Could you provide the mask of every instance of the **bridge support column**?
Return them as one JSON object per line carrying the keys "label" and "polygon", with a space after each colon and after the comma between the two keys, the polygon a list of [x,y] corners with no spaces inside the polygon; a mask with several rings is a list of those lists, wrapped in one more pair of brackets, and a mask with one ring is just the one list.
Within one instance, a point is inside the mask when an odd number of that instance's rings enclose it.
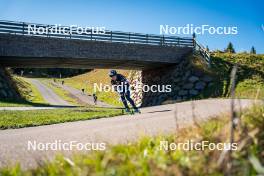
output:
{"label": "bridge support column", "polygon": [[[132,91],[132,98],[136,101],[137,105],[143,106],[141,107],[158,105],[168,103],[178,102],[190,99],[199,98],[199,94],[206,88],[212,84],[212,77],[210,76],[203,70],[196,68],[188,58],[183,60],[178,64],[169,66],[169,67],[158,68],[149,70],[137,71],[130,76],[131,82],[131,86],[137,88]],[[153,89],[159,89],[158,92],[147,91],[141,86],[135,86],[141,83],[144,85],[148,85],[149,88],[154,85]],[[165,87],[170,85],[171,91],[165,91],[169,90]]]}

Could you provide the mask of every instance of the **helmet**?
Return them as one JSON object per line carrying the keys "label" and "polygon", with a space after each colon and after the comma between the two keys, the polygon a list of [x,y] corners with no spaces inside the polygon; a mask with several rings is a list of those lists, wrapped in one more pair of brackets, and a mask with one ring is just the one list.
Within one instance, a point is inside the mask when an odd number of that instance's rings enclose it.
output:
{"label": "helmet", "polygon": [[109,76],[112,77],[116,75],[117,75],[117,74],[116,70],[112,70],[109,72]]}

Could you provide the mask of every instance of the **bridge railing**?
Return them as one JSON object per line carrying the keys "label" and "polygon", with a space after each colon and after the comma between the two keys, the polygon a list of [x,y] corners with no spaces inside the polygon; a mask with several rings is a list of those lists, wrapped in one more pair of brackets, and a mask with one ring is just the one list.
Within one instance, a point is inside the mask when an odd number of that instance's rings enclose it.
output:
{"label": "bridge railing", "polygon": [[211,59],[210,52],[201,44],[194,38],[193,40],[194,42],[194,50],[196,53],[197,51],[199,55],[202,56],[202,57],[206,63],[210,66],[211,64]]}
{"label": "bridge railing", "polygon": [[[92,29],[86,30],[87,33],[83,33],[81,34],[77,32],[77,28],[70,28],[66,26],[61,26],[49,25],[30,23],[20,22],[6,21],[0,20],[0,33],[14,34],[17,35],[26,35],[43,37],[58,38],[74,39],[85,40],[99,41],[110,42],[115,42],[135,44],[140,44],[155,45],[166,46],[189,47],[194,47],[194,41],[192,38],[188,38],[168,36],[160,35],[146,34],[126,32],[114,31],[109,31],[107,30],[103,33],[94,33]],[[32,26],[39,28],[45,29],[47,30],[36,33],[32,33]],[[62,30],[62,28],[66,27],[62,33],[58,32],[59,26]]]}

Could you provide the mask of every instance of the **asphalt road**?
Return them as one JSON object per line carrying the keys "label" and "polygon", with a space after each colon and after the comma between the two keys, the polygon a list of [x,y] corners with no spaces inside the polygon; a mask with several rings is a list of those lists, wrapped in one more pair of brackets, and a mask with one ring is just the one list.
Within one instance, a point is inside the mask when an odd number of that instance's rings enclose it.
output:
{"label": "asphalt road", "polygon": [[53,90],[48,87],[40,81],[36,79],[29,79],[32,83],[39,91],[43,97],[45,101],[51,105],[64,106],[71,106],[71,104],[64,100],[55,93],[54,92]]}
{"label": "asphalt road", "polygon": [[[132,142],[145,135],[152,136],[163,134],[168,134],[175,133],[177,129],[190,125],[195,121],[199,122],[204,121],[221,114],[230,112],[230,99],[209,99],[207,100],[203,100],[166,105],[151,107],[142,109],[142,113],[134,115],[126,115],[109,118],[64,123],[44,126],[24,128],[20,129],[0,130],[0,167],[18,162],[21,163],[22,168],[31,168],[36,166],[44,160],[54,158],[55,155],[61,152],[65,155],[68,156],[77,151],[54,151],[50,150],[46,151],[38,150],[28,150],[28,142],[46,143],[53,143],[56,141],[66,142],[75,141],[82,144],[94,142],[100,143],[104,142],[107,143],[106,148],[107,150],[108,144],[112,144]],[[241,109],[249,106],[254,102],[251,100],[241,100],[236,102],[236,108]]]}

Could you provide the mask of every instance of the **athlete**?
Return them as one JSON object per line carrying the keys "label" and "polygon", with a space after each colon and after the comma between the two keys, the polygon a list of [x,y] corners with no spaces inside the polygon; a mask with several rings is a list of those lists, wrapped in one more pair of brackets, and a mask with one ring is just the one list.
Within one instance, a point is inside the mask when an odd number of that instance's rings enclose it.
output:
{"label": "athlete", "polygon": [[130,96],[130,92],[129,88],[130,86],[128,80],[122,75],[117,73],[116,70],[112,70],[109,73],[110,78],[111,76],[111,83],[114,87],[116,92],[117,91],[118,92],[125,107],[126,111],[126,112],[130,112],[129,105],[128,107],[127,100],[130,103],[133,108],[135,113],[140,113],[139,109],[136,106],[134,102],[131,98]]}

